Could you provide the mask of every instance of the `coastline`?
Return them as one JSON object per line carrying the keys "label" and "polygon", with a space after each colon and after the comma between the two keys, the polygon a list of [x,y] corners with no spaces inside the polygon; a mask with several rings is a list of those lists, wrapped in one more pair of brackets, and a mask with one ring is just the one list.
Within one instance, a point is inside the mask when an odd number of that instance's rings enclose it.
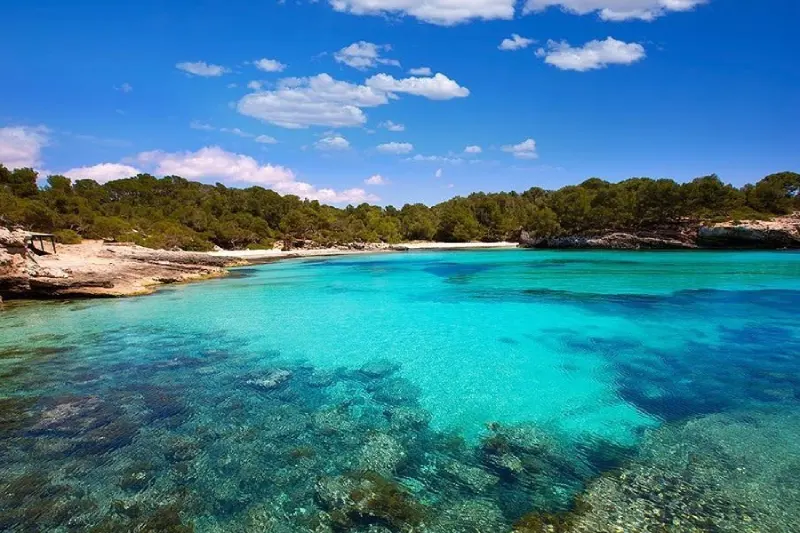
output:
{"label": "coastline", "polygon": [[90,240],[74,245],[58,245],[58,254],[35,256],[26,249],[20,234],[5,231],[0,241],[0,300],[29,300],[83,298],[113,298],[148,295],[165,285],[193,282],[226,277],[229,268],[252,265],[297,258],[342,256],[429,250],[517,249],[518,244],[511,242],[485,243],[456,243],[414,242],[394,245],[382,244],[368,244],[357,247],[340,247],[297,249],[289,251],[277,250],[224,250],[212,252],[194,252],[155,250],[134,245],[112,244]]}
{"label": "coastline", "polygon": [[287,251],[278,249],[268,250],[227,250],[206,252],[209,256],[233,260],[241,260],[252,264],[284,259],[312,257],[321,257],[359,255],[378,253],[433,250],[444,251],[488,249],[492,250],[503,249],[517,249],[520,245],[515,242],[503,241],[487,243],[483,242],[453,243],[419,241],[415,242],[392,244],[378,243],[366,244],[359,248],[341,246],[337,247],[298,249]]}
{"label": "coastline", "polygon": [[26,233],[0,228],[0,299],[48,299],[122,297],[150,294],[163,285],[199,281],[227,276],[229,268],[297,258],[326,257],[432,250],[441,251],[515,249],[519,248],[648,250],[665,249],[726,249],[731,250],[800,248],[800,213],[768,221],[730,222],[702,225],[683,225],[667,228],[656,228],[647,232],[609,232],[592,236],[569,236],[534,239],[523,231],[519,237],[519,243],[506,241],[454,243],[421,241],[395,244],[379,243],[357,243],[324,248],[297,248],[287,251],[276,248],[268,250],[219,250],[211,252],[195,252],[156,250],[135,245],[86,240],[76,245],[58,245],[58,254],[36,256],[25,246]]}

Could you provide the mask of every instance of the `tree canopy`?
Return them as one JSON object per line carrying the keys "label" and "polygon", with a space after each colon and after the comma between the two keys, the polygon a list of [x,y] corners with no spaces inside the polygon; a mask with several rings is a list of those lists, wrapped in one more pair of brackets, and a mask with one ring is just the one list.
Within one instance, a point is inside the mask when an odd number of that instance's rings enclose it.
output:
{"label": "tree canopy", "polygon": [[147,174],[101,184],[85,179],[73,181],[60,175],[49,176],[43,187],[37,185],[38,174],[29,168],[10,170],[0,164],[0,224],[56,233],[63,242],[74,242],[80,237],[131,241],[148,247],[208,250],[215,245],[231,249],[270,247],[275,240],[311,240],[320,244],[363,242],[398,242],[406,240],[491,241],[513,238],[522,228],[539,238],[567,234],[596,234],[609,231],[632,231],[695,220],[767,218],[800,209],[800,174],[789,172],[773,173],[754,184],[738,188],[723,182],[714,174],[681,184],[669,179],[632,178],[615,184],[596,178],[549,192],[536,186],[524,192],[479,193],[454,198],[434,206],[407,203],[401,209],[364,204],[338,208],[256,187],[242,189],[194,182],[172,175],[160,179]]}

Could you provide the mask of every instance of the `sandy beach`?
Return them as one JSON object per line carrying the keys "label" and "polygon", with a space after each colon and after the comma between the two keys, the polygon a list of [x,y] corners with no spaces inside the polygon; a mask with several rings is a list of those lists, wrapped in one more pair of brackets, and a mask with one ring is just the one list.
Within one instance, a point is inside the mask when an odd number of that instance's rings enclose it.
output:
{"label": "sandy beach", "polygon": [[228,250],[208,252],[208,256],[244,260],[250,262],[258,262],[282,259],[310,257],[350,255],[410,251],[433,250],[459,250],[482,249],[509,249],[518,247],[518,243],[512,242],[499,242],[489,243],[479,242],[457,243],[431,242],[411,242],[392,245],[383,243],[375,243],[365,244],[363,248],[345,247],[312,248],[306,249],[299,248],[287,251],[278,249],[268,250]]}

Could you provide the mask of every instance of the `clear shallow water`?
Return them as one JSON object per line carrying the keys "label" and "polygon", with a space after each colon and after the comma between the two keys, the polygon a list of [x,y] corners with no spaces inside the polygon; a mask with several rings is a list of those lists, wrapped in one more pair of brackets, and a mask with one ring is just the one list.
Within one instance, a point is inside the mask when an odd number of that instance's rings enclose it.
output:
{"label": "clear shallow water", "polygon": [[[11,306],[0,314],[0,480],[9,479],[0,498],[0,529],[20,530],[175,530],[192,525],[198,531],[344,531],[378,524],[393,531],[506,531],[525,513],[570,510],[573,497],[609,468],[633,463],[689,421],[714,421],[702,431],[719,436],[719,424],[746,424],[763,416],[785,417],[777,427],[792,431],[800,397],[800,253],[479,251],[380,255],[291,261],[237,270],[227,279],[171,288],[145,298]],[[649,458],[647,468],[664,463]]]}

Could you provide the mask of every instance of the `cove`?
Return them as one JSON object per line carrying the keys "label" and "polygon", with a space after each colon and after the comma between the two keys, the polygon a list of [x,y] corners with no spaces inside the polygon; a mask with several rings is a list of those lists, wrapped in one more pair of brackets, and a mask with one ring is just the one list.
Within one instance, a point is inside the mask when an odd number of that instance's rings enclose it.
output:
{"label": "cove", "polygon": [[8,480],[0,497],[0,529],[102,530],[247,531],[360,531],[379,526],[392,531],[460,531],[511,531],[529,513],[558,513],[574,509],[576,497],[604,473],[641,457],[642,446],[655,431],[685,431],[686,422],[716,433],[724,420],[751,423],[744,412],[780,433],[794,431],[800,393],[800,254],[792,252],[569,252],[508,250],[410,253],[293,260],[237,270],[228,278],[165,289],[144,298],[14,305],[0,312],[0,479]]}

